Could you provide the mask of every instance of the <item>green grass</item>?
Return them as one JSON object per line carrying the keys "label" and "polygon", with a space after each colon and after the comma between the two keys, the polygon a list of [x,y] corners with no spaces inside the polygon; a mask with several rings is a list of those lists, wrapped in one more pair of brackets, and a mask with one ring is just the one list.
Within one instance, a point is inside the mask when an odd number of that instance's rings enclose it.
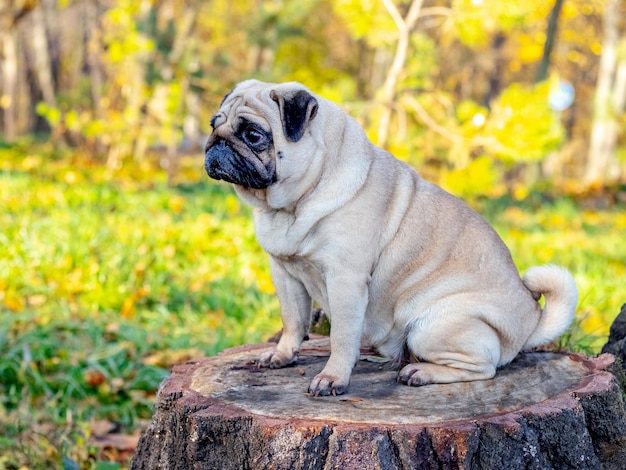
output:
{"label": "green grass", "polygon": [[[125,455],[100,451],[89,439],[98,420],[108,422],[121,433],[129,434],[144,426],[150,417],[156,389],[173,364],[242,343],[262,341],[280,328],[277,300],[272,294],[267,258],[255,241],[249,210],[241,204],[228,186],[212,183],[203,175],[201,159],[183,161],[182,184],[168,188],[163,173],[141,165],[113,171],[73,158],[9,147],[0,150],[0,425],[0,468],[117,468],[107,461],[125,462]],[[557,263],[572,270],[581,294],[577,322],[561,343],[570,349],[597,353],[622,302],[626,257],[621,234],[626,233],[625,207],[613,207],[600,211],[582,210],[572,198],[533,194],[522,202],[507,198],[478,200],[474,205],[496,228],[511,249],[521,271],[534,264]]]}

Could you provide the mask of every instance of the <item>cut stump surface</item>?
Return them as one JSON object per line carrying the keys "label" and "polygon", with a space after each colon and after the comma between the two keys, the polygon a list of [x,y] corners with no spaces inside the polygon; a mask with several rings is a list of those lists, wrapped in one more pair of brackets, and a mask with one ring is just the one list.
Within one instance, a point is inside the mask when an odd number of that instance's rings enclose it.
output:
{"label": "cut stump surface", "polygon": [[621,393],[613,375],[603,369],[612,363],[613,357],[607,354],[591,359],[583,356],[543,352],[524,353],[490,380],[464,383],[410,387],[396,383],[397,372],[374,356],[363,354],[352,375],[349,393],[336,397],[312,397],[306,391],[311,380],[323,367],[329,355],[329,343],[327,337],[304,342],[298,362],[294,367],[275,370],[257,368],[254,361],[269,345],[253,345],[230,349],[217,356],[175,367],[160,389],[152,422],[141,438],[133,463],[133,469],[382,469],[437,468],[515,469],[522,468],[626,468],[626,416]]}

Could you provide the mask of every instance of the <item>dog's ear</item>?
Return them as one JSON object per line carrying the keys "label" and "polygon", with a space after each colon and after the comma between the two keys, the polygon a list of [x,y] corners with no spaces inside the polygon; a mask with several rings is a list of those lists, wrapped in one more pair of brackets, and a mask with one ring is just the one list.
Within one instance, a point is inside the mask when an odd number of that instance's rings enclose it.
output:
{"label": "dog's ear", "polygon": [[316,116],[318,108],[317,99],[305,90],[289,91],[282,93],[272,90],[270,94],[271,98],[278,103],[282,123],[285,135],[289,141],[296,142],[300,140],[309,122]]}

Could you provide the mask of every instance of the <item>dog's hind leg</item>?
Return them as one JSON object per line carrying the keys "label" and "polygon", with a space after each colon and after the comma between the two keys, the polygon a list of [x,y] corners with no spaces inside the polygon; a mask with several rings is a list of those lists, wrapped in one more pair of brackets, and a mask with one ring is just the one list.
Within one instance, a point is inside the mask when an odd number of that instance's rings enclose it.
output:
{"label": "dog's hind leg", "polygon": [[497,334],[491,327],[477,319],[473,319],[474,323],[470,326],[451,322],[435,322],[426,329],[421,329],[414,325],[407,337],[407,345],[414,355],[425,362],[410,363],[401,370],[398,375],[398,381],[413,386],[419,386],[434,383],[448,383],[491,379],[495,374],[500,354],[500,342]]}

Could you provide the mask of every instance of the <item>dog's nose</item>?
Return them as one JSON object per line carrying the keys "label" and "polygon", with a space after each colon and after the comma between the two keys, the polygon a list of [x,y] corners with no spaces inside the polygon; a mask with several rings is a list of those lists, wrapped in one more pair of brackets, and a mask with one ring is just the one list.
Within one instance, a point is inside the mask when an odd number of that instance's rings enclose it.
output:
{"label": "dog's nose", "polygon": [[212,140],[211,137],[207,143],[205,150],[205,156],[209,151],[214,150],[212,151],[222,152],[226,150],[227,146],[226,141],[222,138],[218,137]]}
{"label": "dog's nose", "polygon": [[207,139],[207,141],[205,145],[205,155],[213,148],[215,148],[219,146],[223,149],[224,146],[226,145],[224,139],[220,137],[218,137],[213,134]]}
{"label": "dog's nose", "polygon": [[228,146],[226,141],[222,138],[217,137],[215,138],[211,137],[207,143],[205,154],[205,159],[204,166],[208,175],[216,179],[222,179],[226,172],[225,167],[229,167],[233,159],[233,150]]}

